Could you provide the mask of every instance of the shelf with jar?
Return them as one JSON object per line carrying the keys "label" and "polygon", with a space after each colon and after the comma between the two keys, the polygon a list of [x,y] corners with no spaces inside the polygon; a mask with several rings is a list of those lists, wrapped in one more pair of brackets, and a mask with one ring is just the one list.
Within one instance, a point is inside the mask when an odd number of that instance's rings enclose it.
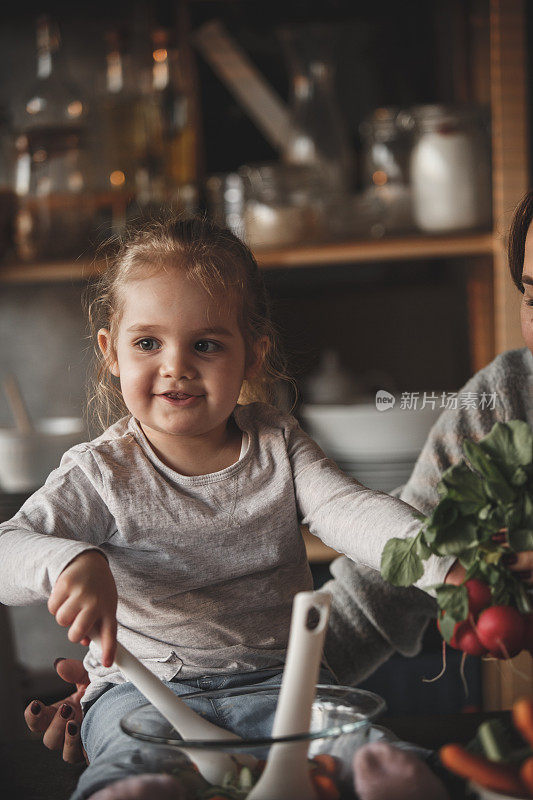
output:
{"label": "shelf with jar", "polygon": [[[394,107],[378,109],[361,124],[361,189],[354,191],[352,154],[333,86],[334,68],[330,29],[324,25],[286,27],[282,37],[291,93],[286,108],[280,103],[280,119],[289,118],[277,163],[244,165],[234,172],[209,176],[203,185],[198,130],[198,112],[187,20],[181,25],[179,47],[172,31],[148,25],[135,15],[129,29],[108,29],[106,58],[90,120],[81,94],[56,66],[61,50],[57,27],[40,20],[37,43],[38,77],[17,127],[15,250],[18,258],[0,263],[0,282],[80,280],[99,271],[81,252],[111,234],[120,233],[127,222],[167,206],[187,211],[197,208],[198,192],[205,190],[204,205],[211,215],[245,237],[265,269],[358,262],[493,254],[494,242],[490,227],[490,166],[484,121],[480,110],[428,105],[405,111]],[[201,39],[202,26],[192,37],[203,56],[225,46],[234,58],[241,57],[227,30],[209,24]],[[97,138],[99,159],[85,163]],[[258,87],[253,83],[250,96],[257,100]],[[445,166],[434,175],[435,162]]]}

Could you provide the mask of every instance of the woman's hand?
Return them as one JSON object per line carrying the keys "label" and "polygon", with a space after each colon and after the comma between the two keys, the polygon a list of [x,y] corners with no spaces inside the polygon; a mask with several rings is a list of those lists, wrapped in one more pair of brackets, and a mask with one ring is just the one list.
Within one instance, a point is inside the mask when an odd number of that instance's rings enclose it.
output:
{"label": "woman's hand", "polygon": [[[533,551],[523,551],[518,553],[510,552],[502,557],[502,563],[520,579],[528,585],[533,585]],[[466,575],[466,569],[456,560],[445,577],[445,583],[449,584],[458,585],[462,584]],[[506,547],[506,536],[505,531],[493,535],[491,540]]]}
{"label": "woman's hand", "polygon": [[70,641],[89,645],[93,630],[99,633],[102,650],[102,663],[106,668],[112,665],[115,656],[117,624],[116,620],[117,592],[114,579],[106,559],[99,551],[91,550],[80,554],[61,572],[48,601],[48,608],[60,626],[69,627],[68,637]]}
{"label": "woman's hand", "polygon": [[458,560],[456,560],[448,572],[446,576],[444,581],[446,584],[461,585],[463,582],[466,575],[466,569],[462,566]]}
{"label": "woman's hand", "polygon": [[72,694],[58,702],[48,706],[37,700],[33,700],[27,707],[24,713],[26,724],[32,732],[42,734],[43,743],[49,750],[62,750],[63,760],[69,763],[78,763],[83,760],[84,756],[80,738],[80,728],[83,715],[81,707],[81,700],[89,683],[89,677],[81,661],[73,659],[59,659],[56,663],[56,670],[62,679],[68,683],[76,685],[76,691]]}

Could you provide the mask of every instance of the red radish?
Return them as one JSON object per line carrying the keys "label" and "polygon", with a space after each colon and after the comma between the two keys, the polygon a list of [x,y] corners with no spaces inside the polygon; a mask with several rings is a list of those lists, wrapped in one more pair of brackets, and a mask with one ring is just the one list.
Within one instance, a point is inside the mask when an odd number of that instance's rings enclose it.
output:
{"label": "red radish", "polygon": [[[473,627],[469,619],[456,623],[449,645],[453,648],[460,650],[470,655],[479,656],[487,652],[486,648],[481,644]],[[440,631],[440,623],[438,622],[438,626]]]}
{"label": "red radish", "polygon": [[468,623],[461,623],[459,629],[455,634],[458,649],[472,656],[481,656],[485,654],[487,650],[480,641],[473,627]]}
{"label": "red radish", "polygon": [[523,618],[513,606],[492,606],[482,611],[477,622],[476,631],[479,641],[495,658],[511,658],[518,654],[523,648],[526,625]]}
{"label": "red radish", "polygon": [[491,605],[492,601],[491,589],[487,583],[479,579],[474,578],[467,581],[465,585],[467,590],[469,611],[475,618],[486,608]]}

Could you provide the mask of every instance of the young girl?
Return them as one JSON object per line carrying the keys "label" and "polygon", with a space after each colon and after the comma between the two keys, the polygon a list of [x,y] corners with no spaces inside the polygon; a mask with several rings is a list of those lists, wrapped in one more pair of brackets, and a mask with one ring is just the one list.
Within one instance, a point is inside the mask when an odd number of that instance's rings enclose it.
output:
{"label": "young girl", "polygon": [[[90,763],[73,797],[86,799],[128,773],[117,753],[135,745],[118,728],[120,717],[145,701],[113,665],[118,622],[120,640],[178,693],[278,680],[283,667],[293,594],[313,587],[299,524],[303,523],[326,544],[378,570],[383,546],[391,536],[412,536],[420,527],[409,506],[388,496],[368,490],[338,469],[290,417],[258,399],[270,399],[275,381],[282,376],[263,286],[253,254],[233,235],[202,219],[155,224],[129,237],[102,279],[91,311],[101,358],[96,396],[101,414],[119,409],[122,417],[98,438],[68,450],[59,466],[12,520],[0,526],[1,558],[0,602],[19,605],[48,599],[48,607],[71,641],[89,644],[93,629],[101,633],[102,659],[92,643],[85,662],[91,681],[84,698],[86,713],[81,734]],[[444,581],[453,559],[432,559],[418,585],[422,588]],[[225,718],[214,719],[245,736],[255,732],[242,726],[245,709],[225,704]],[[154,794],[143,782],[138,797]]]}

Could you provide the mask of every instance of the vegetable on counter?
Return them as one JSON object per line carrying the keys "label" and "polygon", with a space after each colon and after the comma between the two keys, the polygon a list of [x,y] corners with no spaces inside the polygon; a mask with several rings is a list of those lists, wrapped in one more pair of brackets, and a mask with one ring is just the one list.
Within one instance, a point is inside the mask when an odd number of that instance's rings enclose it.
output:
{"label": "vegetable on counter", "polygon": [[428,517],[420,516],[422,526],[417,536],[406,539],[391,538],[382,552],[381,571],[385,579],[398,586],[411,586],[423,575],[423,561],[433,555],[457,558],[467,572],[462,585],[442,584],[434,587],[440,611],[438,625],[442,636],[451,646],[473,655],[488,655],[498,658],[511,658],[525,648],[533,653],[533,615],[529,598],[523,583],[504,563],[504,555],[533,549],[533,432],[527,423],[517,420],[506,423],[496,423],[490,432],[478,442],[468,441],[463,442],[464,459],[444,472],[438,487],[440,501]]}
{"label": "vegetable on counter", "polygon": [[520,778],[519,768],[513,765],[503,764],[492,761],[485,757],[470,752],[460,745],[451,743],[441,748],[440,757],[443,764],[450,770],[461,777],[471,780],[488,789],[507,794],[514,794],[519,797],[524,796],[525,788]]}
{"label": "vegetable on counter", "polygon": [[512,711],[512,726],[496,718],[481,724],[473,741],[466,747],[453,743],[443,746],[439,752],[440,759],[445,767],[461,777],[493,791],[522,798],[528,797],[533,798],[533,699],[521,698],[514,703]]}

